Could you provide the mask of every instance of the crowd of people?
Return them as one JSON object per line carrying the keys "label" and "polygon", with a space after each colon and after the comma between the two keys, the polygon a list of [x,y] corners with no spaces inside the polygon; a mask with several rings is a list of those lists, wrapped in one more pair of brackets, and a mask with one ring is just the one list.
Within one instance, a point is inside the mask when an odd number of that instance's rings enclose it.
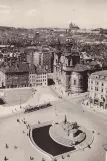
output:
{"label": "crowd of people", "polygon": [[[31,127],[27,120],[24,118],[22,119],[16,118],[17,123],[21,125],[22,123],[25,127],[23,131],[22,129],[22,134],[26,135],[25,134],[29,137],[29,132],[31,129]],[[10,143],[5,143],[5,149],[8,150],[11,148],[13,148],[8,144]],[[12,147],[16,150],[20,149],[21,148],[16,145],[15,145]],[[4,161],[10,160],[9,159],[9,157],[8,156],[4,156]],[[30,156],[29,155],[29,160],[34,160],[35,158],[36,157]],[[43,157],[41,161],[45,161],[45,160]],[[40,124],[40,121],[38,121],[38,124]]]}

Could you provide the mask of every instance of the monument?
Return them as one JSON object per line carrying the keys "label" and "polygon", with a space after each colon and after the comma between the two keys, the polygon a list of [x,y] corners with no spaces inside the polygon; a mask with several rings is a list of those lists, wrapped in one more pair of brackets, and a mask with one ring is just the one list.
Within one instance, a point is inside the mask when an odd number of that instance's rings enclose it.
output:
{"label": "monument", "polygon": [[67,118],[65,114],[65,118],[64,121],[61,122],[56,124],[52,125],[49,130],[50,137],[57,143],[67,147],[71,147],[80,143],[85,140],[86,136],[86,134],[82,129],[77,123],[78,122],[71,122],[67,121]]}

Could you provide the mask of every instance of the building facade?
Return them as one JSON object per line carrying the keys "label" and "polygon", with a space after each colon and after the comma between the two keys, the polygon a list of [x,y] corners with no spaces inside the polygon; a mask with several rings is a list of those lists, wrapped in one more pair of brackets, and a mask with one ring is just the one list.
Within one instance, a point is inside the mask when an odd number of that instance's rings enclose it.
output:
{"label": "building facade", "polygon": [[6,88],[10,88],[23,87],[28,87],[29,85],[29,67],[27,63],[23,63],[17,64],[17,62],[15,66],[8,66],[4,68],[3,68],[0,70],[1,72],[4,77],[3,81],[2,82]]}
{"label": "building facade", "polygon": [[107,108],[107,70],[103,71],[96,72],[90,75],[89,79],[88,80],[88,84],[89,96],[89,101],[91,106],[91,104],[93,105],[97,105],[97,107]]}
{"label": "building facade", "polygon": [[29,86],[36,86],[36,66],[32,64],[29,64]]}
{"label": "building facade", "polygon": [[[78,50],[74,49],[72,49],[72,43],[68,40],[66,43],[66,49],[63,51],[60,50],[60,48],[55,52],[54,57],[54,78],[55,84],[62,84],[65,90],[65,92],[69,93],[78,93],[86,91],[86,88],[84,82],[86,78],[87,80],[87,69],[85,65],[79,64],[80,62],[80,55]],[[60,46],[60,44],[57,45]]]}
{"label": "building facade", "polygon": [[51,73],[52,71],[52,55],[51,51],[47,48],[43,48],[42,50],[41,61],[41,66],[44,66],[47,72],[47,73]]}
{"label": "building facade", "polygon": [[48,84],[48,75],[45,69],[41,68],[37,68],[36,73],[36,86],[47,86]]}
{"label": "building facade", "polygon": [[77,64],[74,68],[71,75],[71,89],[72,93],[82,93],[86,91],[87,91],[88,85],[88,80],[87,67],[86,66],[81,64]]}
{"label": "building facade", "polygon": [[6,78],[5,71],[4,70],[0,70],[0,88],[4,88],[6,84]]}
{"label": "building facade", "polygon": [[53,57],[52,53],[49,48],[43,47],[40,48],[36,50],[32,50],[28,51],[27,56],[27,63],[34,64],[36,66],[38,66],[45,67],[45,68],[48,74],[49,73],[53,72]]}

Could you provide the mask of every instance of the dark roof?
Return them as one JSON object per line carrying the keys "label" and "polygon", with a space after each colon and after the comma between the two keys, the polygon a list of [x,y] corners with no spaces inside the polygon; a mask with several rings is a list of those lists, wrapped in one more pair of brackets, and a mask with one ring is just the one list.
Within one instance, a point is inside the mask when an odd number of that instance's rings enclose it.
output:
{"label": "dark roof", "polygon": [[75,71],[80,72],[89,70],[89,68],[85,65],[81,64],[77,64],[73,69],[73,71]]}
{"label": "dark roof", "polygon": [[37,67],[36,69],[36,73],[37,75],[45,73],[47,73],[46,69],[44,68],[46,67]]}
{"label": "dark roof", "polygon": [[65,49],[64,55],[67,56],[71,56],[69,55],[73,56],[76,55],[74,56],[78,56],[79,55],[79,51],[76,49],[71,49],[71,51],[66,51]]}
{"label": "dark roof", "polygon": [[105,71],[100,71],[92,73],[91,75],[96,75],[103,76],[107,76],[107,70],[103,70]]}
{"label": "dark roof", "polygon": [[103,67],[107,67],[107,60],[103,62]]}
{"label": "dark roof", "polygon": [[42,52],[49,52],[50,51],[49,48],[42,48]]}
{"label": "dark roof", "polygon": [[34,72],[35,74],[36,70],[36,66],[33,64],[29,64],[29,70],[30,72]]}
{"label": "dark roof", "polygon": [[93,61],[89,63],[90,66],[94,66],[98,65],[96,61]]}
{"label": "dark roof", "polygon": [[26,63],[17,63],[19,64],[15,64],[15,66],[9,66],[11,67],[7,66],[3,68],[1,68],[1,72],[2,71],[5,73],[16,73],[17,71],[17,73],[21,72],[19,73],[24,72],[29,72],[29,65]]}

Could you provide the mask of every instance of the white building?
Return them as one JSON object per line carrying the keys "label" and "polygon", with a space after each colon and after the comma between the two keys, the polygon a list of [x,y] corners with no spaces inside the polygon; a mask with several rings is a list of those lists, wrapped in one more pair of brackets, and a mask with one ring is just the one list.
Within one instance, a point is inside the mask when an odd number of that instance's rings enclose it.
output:
{"label": "white building", "polygon": [[5,71],[2,71],[2,68],[0,71],[0,88],[5,87],[6,82],[6,78]]}
{"label": "white building", "polygon": [[48,84],[48,75],[45,69],[38,67],[37,66],[36,72],[30,72],[29,75],[29,80],[30,86],[34,86],[32,87],[39,86],[47,86]]}
{"label": "white building", "polygon": [[107,70],[103,71],[96,72],[90,75],[89,79],[88,80],[88,84],[89,96],[90,104],[97,105],[97,107],[100,107],[107,108]]}
{"label": "white building", "polygon": [[39,68],[36,70],[36,86],[47,86],[48,84],[48,75],[45,69]]}

